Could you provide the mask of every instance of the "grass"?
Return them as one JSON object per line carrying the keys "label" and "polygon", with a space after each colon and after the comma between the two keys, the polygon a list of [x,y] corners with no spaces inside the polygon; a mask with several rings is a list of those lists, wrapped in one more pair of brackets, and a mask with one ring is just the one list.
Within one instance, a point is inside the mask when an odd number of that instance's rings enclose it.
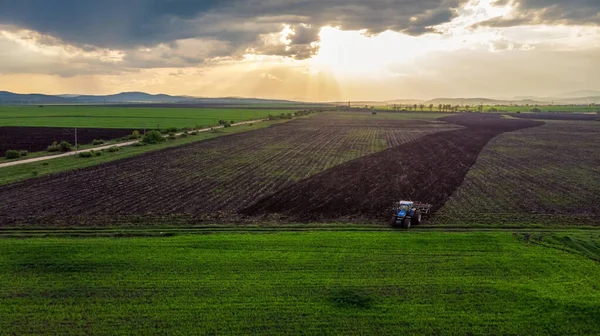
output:
{"label": "grass", "polygon": [[118,107],[88,106],[47,106],[43,108],[31,106],[0,106],[0,126],[76,127],[87,128],[111,128],[148,129],[176,127],[178,128],[216,125],[220,119],[229,121],[233,120],[237,122],[263,118],[270,114],[275,115],[282,113],[291,113],[291,110],[251,109],[170,108],[140,108]]}
{"label": "grass", "polygon": [[[0,185],[4,185],[36,177],[53,174],[65,171],[83,168],[130,157],[139,155],[148,152],[171,147],[175,147],[224,135],[260,129],[267,127],[277,122],[260,122],[258,123],[243,125],[207,132],[201,132],[194,136],[190,136],[173,140],[169,140],[160,144],[143,146],[131,146],[121,147],[118,152],[112,152],[104,151],[102,155],[89,158],[81,158],[76,155],[68,157],[58,158],[50,160],[0,168]],[[36,157],[36,154],[28,157],[29,158]]]}
{"label": "grass", "polygon": [[[547,247],[508,232],[468,233],[419,232],[338,232],[320,232],[256,234],[225,233],[171,237],[0,239],[0,330],[7,334],[284,334],[525,334],[600,334],[600,305],[600,264],[577,253]],[[591,239],[587,232],[583,239],[598,242],[598,235]],[[578,237],[580,233],[572,232],[568,237]]]}

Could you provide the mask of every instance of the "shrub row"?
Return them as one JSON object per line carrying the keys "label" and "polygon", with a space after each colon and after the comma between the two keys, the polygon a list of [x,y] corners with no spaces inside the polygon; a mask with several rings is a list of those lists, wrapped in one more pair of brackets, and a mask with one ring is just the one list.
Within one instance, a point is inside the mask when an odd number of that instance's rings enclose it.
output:
{"label": "shrub row", "polygon": [[8,159],[15,159],[21,157],[23,157],[28,155],[28,151],[24,150],[7,150],[5,153],[5,158]]}

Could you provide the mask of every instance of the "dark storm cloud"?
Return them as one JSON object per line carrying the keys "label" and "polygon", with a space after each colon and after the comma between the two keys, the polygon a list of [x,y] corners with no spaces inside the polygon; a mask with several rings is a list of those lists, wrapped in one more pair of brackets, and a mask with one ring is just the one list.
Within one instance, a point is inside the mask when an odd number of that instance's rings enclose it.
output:
{"label": "dark storm cloud", "polygon": [[339,26],[348,30],[367,30],[367,33],[374,34],[390,30],[416,35],[434,31],[433,26],[447,22],[457,15],[455,9],[468,0],[369,0],[224,0],[220,1],[174,0],[0,0],[0,24],[8,24],[37,31],[76,45],[128,49],[134,46],[150,46],[182,39],[196,38],[226,41],[231,47],[232,52],[247,45],[255,44],[260,35],[281,31],[283,24],[289,24],[297,33],[290,38],[292,45],[288,48],[270,48],[275,52],[300,58],[305,58],[315,51],[312,42],[318,41],[318,29],[325,25]]}
{"label": "dark storm cloud", "polygon": [[517,7],[517,13],[516,17],[508,19],[502,18],[496,18],[485,22],[480,25],[505,27],[526,24],[555,24],[586,25],[600,25],[600,0],[497,0],[494,4],[502,6],[511,3]]}

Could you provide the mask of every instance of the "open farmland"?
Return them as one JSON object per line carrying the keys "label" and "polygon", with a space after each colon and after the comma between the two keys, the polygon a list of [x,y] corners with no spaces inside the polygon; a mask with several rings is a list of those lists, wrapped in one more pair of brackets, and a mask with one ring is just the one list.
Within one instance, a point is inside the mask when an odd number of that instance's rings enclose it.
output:
{"label": "open farmland", "polygon": [[[32,152],[44,150],[55,141],[60,142],[64,140],[74,144],[74,129],[66,128],[30,127],[0,127],[0,155],[4,154],[6,150],[12,149],[17,150],[26,150]],[[135,129],[112,129],[91,128],[87,129],[77,129],[78,144],[87,144],[96,139],[103,139],[107,140],[120,138],[128,135],[132,133]]]}
{"label": "open farmland", "polygon": [[[598,263],[577,253],[546,247],[537,234],[515,235],[510,233],[376,232],[338,232],[323,232],[252,234],[221,234],[142,238],[78,238],[0,239],[0,331],[7,334],[62,334],[66,329],[71,334],[244,334],[336,334],[351,335],[380,334],[482,335],[493,334],[527,335],[546,334],[568,335],[600,333],[600,289],[597,283],[600,273]],[[555,241],[566,235],[573,240],[600,244],[598,234],[563,234],[556,234]]]}
{"label": "open farmland", "polygon": [[285,109],[279,110],[275,109],[213,108],[159,108],[88,106],[47,106],[42,108],[33,106],[0,106],[0,126],[70,127],[89,128],[105,128],[146,129],[167,128],[174,127],[178,128],[216,125],[220,119],[235,122],[258,119],[266,117],[270,114],[274,115],[293,112]]}
{"label": "open farmland", "polygon": [[482,153],[462,184],[439,214],[438,222],[445,223],[529,224],[533,223],[575,225],[579,224],[600,223],[600,123],[580,121],[557,121],[547,123],[540,127],[504,134],[492,140]]}
{"label": "open farmland", "polygon": [[46,225],[53,223],[110,225],[125,220],[165,216],[185,216],[198,220],[220,218],[226,220],[237,220],[237,211],[283,188],[345,162],[407,143],[428,135],[458,129],[462,127],[440,121],[382,119],[380,115],[360,114],[354,119],[346,114],[324,113],[316,116],[275,125],[267,129],[222,137],[173,149],[150,153],[137,157],[76,171],[67,172],[0,187],[0,216],[4,223],[39,223]]}
{"label": "open farmland", "polygon": [[405,119],[411,114],[391,113],[330,112],[275,125],[262,130],[235,134],[87,168],[24,181],[0,187],[0,224],[4,226],[103,226],[205,223],[306,222],[332,222],[387,223],[392,203],[400,199],[410,199],[432,204],[434,214],[427,223],[436,225],[515,224],[540,223],[557,225],[596,224],[600,223],[600,191],[598,151],[600,124],[590,121],[542,121],[502,117],[494,114],[464,114],[432,119],[426,114],[418,120]]}
{"label": "open farmland", "polygon": [[410,199],[432,204],[434,212],[441,207],[456,188],[461,184],[464,177],[487,142],[499,134],[524,128],[539,126],[541,123],[532,121],[501,119],[496,115],[461,115],[441,118],[446,121],[465,126],[466,128],[432,135],[418,139],[403,146],[399,146],[352,161],[290,186],[260,201],[242,212],[249,215],[262,215],[279,214],[288,220],[299,221],[312,221],[316,220],[329,221],[342,218],[360,220],[378,220],[390,213],[393,200]]}

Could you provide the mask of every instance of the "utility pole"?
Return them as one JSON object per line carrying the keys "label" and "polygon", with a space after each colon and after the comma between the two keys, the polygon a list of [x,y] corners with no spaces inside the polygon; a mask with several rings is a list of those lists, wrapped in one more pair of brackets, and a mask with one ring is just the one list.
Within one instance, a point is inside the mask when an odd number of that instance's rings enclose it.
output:
{"label": "utility pole", "polygon": [[78,146],[77,131],[77,127],[75,127],[75,144],[76,154],[78,151]]}

